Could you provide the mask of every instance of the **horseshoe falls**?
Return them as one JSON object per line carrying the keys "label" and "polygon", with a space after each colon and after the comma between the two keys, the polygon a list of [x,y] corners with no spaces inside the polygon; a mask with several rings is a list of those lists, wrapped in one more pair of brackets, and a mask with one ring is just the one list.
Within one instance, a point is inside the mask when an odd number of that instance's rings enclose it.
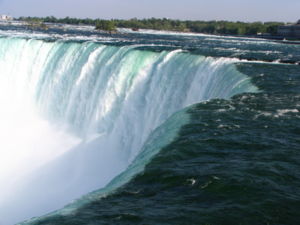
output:
{"label": "horseshoe falls", "polygon": [[41,40],[14,38],[1,38],[1,105],[5,106],[1,116],[5,120],[0,133],[4,135],[1,182],[6,184],[1,187],[1,208],[2,218],[9,214],[30,217],[56,209],[86,193],[105,186],[111,179],[126,169],[139,152],[150,133],[176,111],[194,103],[214,98],[228,98],[240,92],[256,90],[247,77],[235,70],[231,60],[206,58],[185,53],[180,50],[157,52],[136,50],[130,46],[119,47],[109,46],[88,42],[84,43],[48,42]]}
{"label": "horseshoe falls", "polygon": [[[257,221],[268,216],[268,202],[282,201],[283,196],[279,195],[270,180],[278,175],[262,174],[275,166],[278,173],[291,174],[290,168],[298,166],[286,158],[285,162],[290,162],[283,172],[278,172],[283,166],[280,159],[271,161],[265,159],[284,154],[282,149],[289,149],[290,154],[281,157],[298,157],[293,149],[300,145],[295,137],[299,123],[299,96],[297,86],[299,82],[298,66],[266,62],[288,51],[296,61],[298,56],[284,45],[266,41],[227,37],[178,35],[174,34],[158,34],[130,33],[113,36],[87,33],[79,40],[70,34],[66,35],[55,31],[40,33],[19,32],[13,26],[10,31],[0,31],[0,116],[1,120],[0,133],[1,141],[0,156],[0,224],[92,224],[93,220],[100,224],[137,224],[142,221],[157,224],[161,217],[170,216],[169,222],[176,221],[175,214],[182,210],[180,222],[192,218],[200,223],[219,224],[218,218],[224,217],[229,222],[239,209],[238,215],[245,215],[244,207],[254,214],[252,202],[243,205],[240,201],[247,201],[237,197],[245,188],[249,190],[246,195],[259,195],[272,190],[267,203],[260,202],[262,216]],[[253,190],[265,179],[267,189]],[[247,54],[256,58],[255,62],[247,60]],[[245,43],[238,49],[231,48],[238,43]],[[283,87],[277,87],[278,79],[282,79]],[[277,126],[284,127],[280,135]],[[295,181],[290,181],[289,187],[294,187]],[[196,195],[197,204],[190,199]],[[189,205],[189,210],[181,206],[185,204]],[[230,212],[227,217],[223,214],[226,210]],[[148,217],[160,213],[160,217]],[[289,197],[296,200],[299,195]],[[210,212],[203,209],[209,206]],[[161,209],[155,212],[155,206]],[[193,210],[200,211],[196,215]]]}

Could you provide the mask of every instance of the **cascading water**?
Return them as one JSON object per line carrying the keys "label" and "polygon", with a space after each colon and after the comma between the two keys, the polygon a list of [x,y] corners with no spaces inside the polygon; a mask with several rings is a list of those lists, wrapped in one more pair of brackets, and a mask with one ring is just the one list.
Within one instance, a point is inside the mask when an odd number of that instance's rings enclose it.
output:
{"label": "cascading water", "polygon": [[136,49],[139,46],[127,46],[119,47],[90,42],[81,43],[60,41],[48,42],[41,40],[4,37],[0,39],[0,82],[1,124],[0,133],[3,138],[1,145],[1,165],[0,180],[2,185],[0,191],[0,224],[10,224],[50,212],[89,192],[103,187],[116,176],[126,169],[139,153],[151,133],[169,117],[177,111],[189,105],[214,98],[229,98],[237,93],[258,91],[246,76],[237,71],[234,65],[235,60],[223,58],[218,59],[191,54],[180,50],[156,52]]}

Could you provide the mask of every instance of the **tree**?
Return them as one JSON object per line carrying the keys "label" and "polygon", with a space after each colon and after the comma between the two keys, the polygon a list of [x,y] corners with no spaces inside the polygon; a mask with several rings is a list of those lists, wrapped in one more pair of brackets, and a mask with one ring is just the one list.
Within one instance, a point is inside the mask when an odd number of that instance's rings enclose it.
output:
{"label": "tree", "polygon": [[99,20],[96,22],[96,26],[95,29],[98,30],[102,30],[111,32],[116,30],[116,27],[114,21],[108,20]]}

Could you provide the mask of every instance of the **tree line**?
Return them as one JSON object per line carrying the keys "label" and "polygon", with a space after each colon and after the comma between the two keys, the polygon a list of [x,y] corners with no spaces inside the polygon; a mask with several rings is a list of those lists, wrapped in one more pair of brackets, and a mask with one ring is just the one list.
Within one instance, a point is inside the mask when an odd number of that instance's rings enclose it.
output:
{"label": "tree line", "polygon": [[275,22],[254,22],[250,23],[242,22],[218,21],[192,21],[174,20],[165,18],[161,19],[154,18],[146,19],[139,19],[135,18],[127,20],[111,19],[113,20],[91,19],[87,18],[85,19],[65,17],[66,18],[58,18],[51,16],[49,17],[40,18],[36,17],[20,17],[19,20],[26,21],[38,21],[42,23],[58,23],[80,25],[90,25],[95,26],[96,29],[108,31],[114,31],[117,27],[122,28],[130,28],[134,30],[143,29],[166,30],[170,31],[189,32],[212,34],[229,35],[255,35],[259,33],[267,33],[271,35],[276,35],[278,26],[282,25],[285,23]]}

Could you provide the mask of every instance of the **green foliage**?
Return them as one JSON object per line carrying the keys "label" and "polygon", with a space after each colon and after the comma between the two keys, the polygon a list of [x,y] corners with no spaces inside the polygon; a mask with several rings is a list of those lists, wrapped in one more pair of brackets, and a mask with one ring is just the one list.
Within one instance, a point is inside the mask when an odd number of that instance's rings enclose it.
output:
{"label": "green foliage", "polygon": [[21,17],[23,22],[24,21],[25,21],[28,27],[28,28],[33,29],[42,29],[47,30],[48,28],[49,27],[45,24],[43,19],[42,18],[34,17]]}
{"label": "green foliage", "polygon": [[161,19],[152,18],[146,19],[139,19],[135,18],[128,20],[115,20],[85,19],[72,18],[68,17],[62,18],[56,18],[51,16],[43,18],[31,17],[23,17],[19,18],[20,20],[31,21],[39,21],[42,23],[46,22],[55,23],[74,24],[78,25],[80,24],[96,26],[94,27],[99,30],[103,30],[111,32],[116,30],[116,27],[125,28],[130,28],[134,30],[143,29],[165,30],[174,31],[183,31],[199,33],[215,34],[228,35],[256,35],[259,33],[268,33],[272,35],[276,35],[278,26],[284,23],[272,22],[263,23],[259,22],[249,23],[240,22],[218,21],[189,21],[173,20],[165,18]]}
{"label": "green foliage", "polygon": [[96,22],[95,29],[100,30],[108,31],[111,32],[116,30],[115,24],[114,21],[110,20],[97,20]]}

